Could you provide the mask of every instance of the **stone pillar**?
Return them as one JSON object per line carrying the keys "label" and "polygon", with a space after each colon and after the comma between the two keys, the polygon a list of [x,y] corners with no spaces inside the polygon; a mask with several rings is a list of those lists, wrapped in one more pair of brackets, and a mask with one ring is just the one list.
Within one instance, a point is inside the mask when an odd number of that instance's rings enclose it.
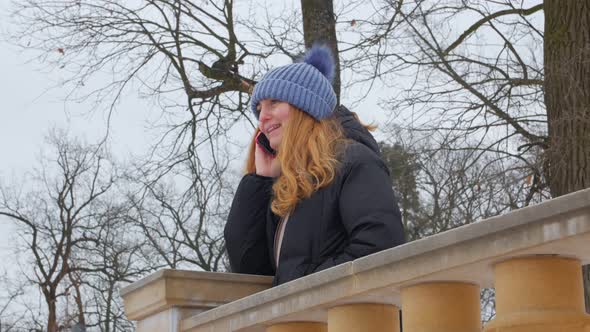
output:
{"label": "stone pillar", "polygon": [[363,332],[368,331],[391,332],[399,332],[399,310],[396,306],[387,304],[358,303],[360,304],[348,304],[335,307],[328,310],[328,332]]}
{"label": "stone pillar", "polygon": [[585,312],[581,265],[580,260],[547,255],[516,258],[495,264],[496,318],[484,327],[486,332],[585,332],[590,331],[590,318]]}
{"label": "stone pillar", "polygon": [[481,332],[480,295],[480,289],[477,285],[459,282],[429,282],[408,287],[402,289],[403,332]]}
{"label": "stone pillar", "polygon": [[285,323],[278,323],[273,325],[266,328],[266,332],[327,332],[327,327],[325,323],[313,322],[287,322]]}
{"label": "stone pillar", "polygon": [[272,277],[223,273],[217,273],[197,271],[167,270],[161,270],[124,288],[119,292],[123,298],[127,319],[137,321],[137,332],[180,332],[180,322],[184,319],[191,317],[210,309],[261,291],[270,288],[272,281]]}

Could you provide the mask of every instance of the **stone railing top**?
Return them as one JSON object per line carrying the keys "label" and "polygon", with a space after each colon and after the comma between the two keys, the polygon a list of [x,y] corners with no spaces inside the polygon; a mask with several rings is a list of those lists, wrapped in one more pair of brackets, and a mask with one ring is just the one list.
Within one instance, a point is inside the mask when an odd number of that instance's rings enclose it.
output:
{"label": "stone railing top", "polygon": [[476,223],[467,225],[349,262],[246,297],[186,319],[181,322],[181,331],[263,331],[263,326],[283,321],[326,321],[326,308],[341,304],[366,302],[400,304],[399,292],[402,288],[418,283],[433,281],[458,281],[474,283],[486,287],[493,286],[493,267],[495,263],[514,257],[532,255],[559,255],[578,258],[585,263],[590,262],[590,189],[577,192]]}
{"label": "stone railing top", "polygon": [[198,309],[204,311],[236,300],[269,288],[272,282],[272,277],[264,276],[196,271],[170,270],[161,270],[122,289],[120,293],[124,300],[126,316],[132,320],[139,320],[172,307],[177,307],[187,309]]}
{"label": "stone railing top", "polygon": [[267,276],[229,273],[224,273],[203,271],[168,269],[163,269],[149,275],[125,287],[120,290],[120,295],[124,296],[129,293],[145,287],[149,284],[154,283],[160,280],[168,278],[180,279],[197,280],[201,281],[206,280],[228,282],[234,282],[246,284],[261,284],[270,286],[272,282],[272,277]]}

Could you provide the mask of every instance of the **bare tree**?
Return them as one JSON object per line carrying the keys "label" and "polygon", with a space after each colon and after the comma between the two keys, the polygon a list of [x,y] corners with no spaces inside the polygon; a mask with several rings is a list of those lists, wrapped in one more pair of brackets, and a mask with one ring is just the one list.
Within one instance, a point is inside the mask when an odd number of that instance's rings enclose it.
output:
{"label": "bare tree", "polygon": [[226,182],[228,161],[223,164],[210,162],[208,166],[196,157],[185,164],[186,168],[183,173],[166,181],[152,182],[147,175],[135,175],[131,180],[140,188],[138,193],[127,195],[132,208],[127,217],[143,234],[148,245],[156,253],[161,266],[172,268],[189,267],[207,271],[217,271],[223,268],[224,249],[223,234],[223,225],[227,217],[229,207],[227,203],[233,194],[228,180]]}
{"label": "bare tree", "polygon": [[[379,81],[402,92],[386,100],[397,123],[413,131],[431,135],[436,134],[442,148],[476,150],[482,160],[506,162],[523,171],[532,184],[527,187],[529,201],[548,197],[547,192],[553,197],[588,187],[590,175],[586,166],[590,161],[589,144],[588,89],[581,88],[588,85],[589,60],[588,36],[590,8],[586,2],[574,1],[555,2],[545,1],[471,1],[445,0],[391,1],[374,1],[376,8],[389,8],[384,16],[377,13],[358,31],[367,38],[348,47],[365,56],[364,63],[375,63],[375,72],[365,72],[364,81]],[[590,283],[586,283],[586,303],[590,310]],[[584,267],[584,280],[590,280],[590,268]]]}
{"label": "bare tree", "polygon": [[[14,19],[13,40],[25,50],[38,50],[39,59],[70,77],[63,83],[72,89],[69,98],[76,100],[94,99],[99,104],[107,107],[109,116],[128,88],[138,89],[141,95],[153,97],[168,116],[157,125],[161,139],[155,144],[161,148],[157,161],[169,161],[161,171],[169,170],[183,161],[204,144],[214,144],[216,137],[226,135],[238,120],[250,121],[248,102],[250,93],[259,73],[268,69],[266,57],[279,51],[295,58],[303,49],[303,40],[297,40],[298,48],[289,50],[284,48],[282,36],[273,34],[267,35],[253,23],[262,11],[248,3],[235,4],[233,0],[159,0],[133,4],[110,0],[88,1],[66,1],[27,0],[13,3]],[[305,45],[310,46],[316,41],[328,43],[338,55],[335,28],[335,16],[331,1],[301,1],[302,12],[295,21],[299,23],[304,16]],[[100,76],[104,72],[112,72],[112,79],[94,90],[86,86],[86,82]],[[339,70],[334,85],[339,95]],[[285,26],[281,12],[281,28]]]}
{"label": "bare tree", "polygon": [[[64,84],[73,90],[69,97],[75,100],[94,99],[99,105],[108,106],[109,115],[130,86],[139,87],[139,94],[154,97],[163,108],[176,116],[167,118],[167,125],[174,140],[188,139],[173,151],[177,153],[189,151],[216,135],[223,135],[235,120],[241,118],[247,111],[248,93],[252,88],[254,72],[247,60],[264,59],[268,54],[252,52],[237,37],[233,0],[195,1],[162,0],[133,4],[110,0],[88,1],[59,1],[30,0],[14,3],[15,39],[23,48],[40,50],[40,58],[57,69],[69,74],[69,78]],[[84,88],[87,81],[106,71],[113,74],[113,80],[93,90]]]}
{"label": "bare tree", "polygon": [[[104,207],[107,212],[100,216],[100,223],[104,226],[96,236],[98,240],[96,245],[86,248],[82,264],[95,267],[95,271],[85,273],[77,279],[83,291],[85,303],[84,313],[88,318],[85,326],[94,327],[103,332],[133,331],[133,324],[125,318],[121,299],[118,294],[120,287],[152,272],[154,265],[146,249],[146,241],[144,237],[136,234],[132,231],[133,227],[127,220],[129,209],[123,195],[112,198]],[[76,323],[80,324],[80,318]]]}
{"label": "bare tree", "polygon": [[79,283],[71,278],[82,273],[100,271],[96,267],[83,264],[74,258],[81,255],[78,251],[96,243],[98,239],[92,236],[92,231],[101,228],[97,215],[101,212],[96,208],[101,199],[112,189],[114,180],[109,163],[105,157],[104,150],[99,147],[86,147],[77,142],[67,140],[64,135],[55,133],[50,136],[50,142],[56,153],[54,159],[45,159],[34,176],[31,185],[24,194],[15,188],[8,188],[4,185],[0,186],[0,215],[10,218],[19,226],[19,233],[23,240],[25,249],[31,258],[31,271],[26,271],[26,279],[38,286],[43,295],[48,313],[45,327],[47,331],[55,332],[59,329],[58,302],[69,292],[68,281],[79,292]]}
{"label": "bare tree", "polygon": [[416,239],[431,235],[463,225],[475,222],[538,202],[541,198],[531,198],[529,187],[533,185],[532,180],[527,170],[500,155],[480,157],[476,149],[463,149],[455,150],[449,147],[443,148],[429,141],[400,141],[393,145],[381,143],[382,152],[390,171],[402,213],[402,218],[410,240]]}
{"label": "bare tree", "polygon": [[21,327],[19,322],[24,319],[24,315],[12,307],[24,293],[25,286],[21,283],[14,283],[5,272],[0,278],[0,285],[4,292],[2,296],[0,296],[0,331],[3,332],[18,331]]}
{"label": "bare tree", "polygon": [[[540,198],[531,198],[529,187],[533,184],[527,170],[500,155],[479,157],[476,149],[465,149],[455,150],[449,147],[443,148],[428,140],[407,140],[410,135],[397,133],[401,136],[394,145],[380,143],[383,156],[390,170],[401,211],[407,239],[411,241],[467,224],[472,223],[537,202]],[[493,289],[483,289],[481,293],[482,321],[493,319],[495,302]]]}

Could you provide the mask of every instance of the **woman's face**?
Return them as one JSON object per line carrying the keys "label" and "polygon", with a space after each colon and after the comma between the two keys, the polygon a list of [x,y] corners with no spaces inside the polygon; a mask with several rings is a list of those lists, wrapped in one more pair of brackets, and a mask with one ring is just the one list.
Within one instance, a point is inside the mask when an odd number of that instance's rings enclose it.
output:
{"label": "woman's face", "polygon": [[291,112],[294,107],[286,102],[270,99],[262,99],[259,103],[257,108],[259,112],[259,129],[266,135],[269,140],[270,144],[273,149],[277,149],[280,145],[284,131],[285,126]]}

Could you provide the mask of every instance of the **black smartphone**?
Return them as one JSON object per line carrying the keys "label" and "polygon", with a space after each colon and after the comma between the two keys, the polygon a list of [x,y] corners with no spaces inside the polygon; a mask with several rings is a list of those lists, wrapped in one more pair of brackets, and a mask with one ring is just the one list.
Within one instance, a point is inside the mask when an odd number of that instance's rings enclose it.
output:
{"label": "black smartphone", "polygon": [[256,138],[257,145],[259,145],[263,150],[265,152],[270,155],[274,157],[276,157],[277,151],[272,148],[268,139],[264,133],[260,131]]}

